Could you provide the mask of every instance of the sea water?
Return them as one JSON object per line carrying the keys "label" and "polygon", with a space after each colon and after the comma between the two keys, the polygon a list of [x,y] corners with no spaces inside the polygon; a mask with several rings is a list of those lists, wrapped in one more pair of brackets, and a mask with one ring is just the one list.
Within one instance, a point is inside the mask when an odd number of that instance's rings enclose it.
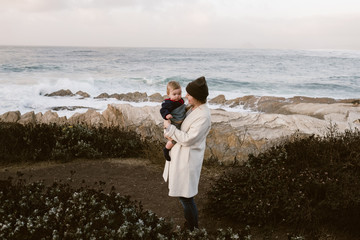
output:
{"label": "sea water", "polygon": [[[253,49],[211,49],[181,48],[101,48],[79,47],[24,47],[0,46],[0,114],[10,111],[19,110],[22,114],[30,111],[43,112],[58,106],[77,106],[86,107],[71,111],[58,111],[59,115],[71,116],[75,112],[84,112],[89,106],[103,112],[109,103],[123,103],[115,99],[93,99],[102,93],[125,93],[138,91],[145,92],[149,95],[155,93],[166,94],[166,83],[171,80],[180,81],[185,96],[185,86],[191,81],[201,76],[205,76],[208,82],[211,99],[220,94],[224,94],[227,100],[247,95],[290,97],[294,96],[327,97],[338,99],[360,98],[360,51],[342,50],[287,50]],[[48,97],[44,95],[62,89],[69,89],[74,93],[80,90],[88,93],[92,97],[84,99],[78,96],[70,97]],[[130,103],[136,105],[155,105],[160,103]],[[239,108],[234,111],[243,110]]]}

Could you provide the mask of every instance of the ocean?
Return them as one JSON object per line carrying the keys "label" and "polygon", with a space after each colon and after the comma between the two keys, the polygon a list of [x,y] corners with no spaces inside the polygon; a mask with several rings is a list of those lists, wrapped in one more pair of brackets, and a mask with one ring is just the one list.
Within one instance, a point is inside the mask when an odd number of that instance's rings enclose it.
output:
{"label": "ocean", "polygon": [[[191,81],[201,76],[205,76],[208,82],[210,94],[209,99],[224,93],[227,100],[247,95],[289,97],[297,96],[320,97],[328,97],[338,99],[360,98],[360,51],[342,50],[281,50],[259,49],[208,49],[186,48],[107,48],[85,47],[34,47],[0,46],[0,114],[10,111],[19,111],[23,114],[31,111],[43,113],[56,106],[79,106],[95,108],[100,111],[104,111],[109,103],[124,103],[115,99],[93,99],[102,93],[115,94],[113,93],[145,92],[149,95],[155,93],[166,94],[166,83],[171,80],[178,80],[183,87],[183,91],[185,96],[185,86]],[[82,99],[78,96],[70,97],[50,97],[44,96],[61,89],[69,89],[74,93],[80,90],[89,93],[92,98]],[[85,112],[87,108],[79,108],[73,111],[67,110],[58,111],[59,116],[70,116],[76,112]],[[144,103],[130,103],[138,106],[147,105],[155,105],[160,103],[142,102]],[[240,107],[232,111],[244,111]]]}

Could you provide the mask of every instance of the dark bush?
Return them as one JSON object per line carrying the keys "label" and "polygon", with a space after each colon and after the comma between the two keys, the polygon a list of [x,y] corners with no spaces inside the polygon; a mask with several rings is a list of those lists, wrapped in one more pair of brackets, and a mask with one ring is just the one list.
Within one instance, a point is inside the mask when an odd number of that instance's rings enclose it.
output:
{"label": "dark bush", "polygon": [[356,130],[339,133],[331,131],[324,137],[313,136],[305,138],[299,138],[276,146],[257,156],[250,155],[246,165],[235,167],[223,174],[214,184],[208,195],[208,210],[218,216],[225,216],[249,224],[285,224],[310,229],[315,229],[321,226],[335,227],[351,231],[360,230],[360,203],[360,132]]}
{"label": "dark bush", "polygon": [[0,198],[1,202],[0,207],[2,213],[0,217],[0,226],[1,230],[0,237],[3,239],[158,239],[158,236],[167,236],[171,235],[171,225],[163,219],[159,218],[152,212],[143,210],[141,205],[134,202],[129,199],[113,192],[106,194],[100,190],[79,188],[81,189],[72,189],[67,183],[54,183],[51,187],[46,187],[42,182],[37,182],[27,185],[23,182],[13,183],[9,180],[5,181],[0,181]]}
{"label": "dark bush", "polygon": [[53,137],[57,135],[56,132],[57,130],[55,126],[51,125],[30,125],[24,126],[20,124],[6,123],[0,123],[0,158],[1,162],[15,162],[22,161],[25,159],[28,161],[35,160],[39,161],[43,160],[48,159],[56,143],[56,139]]}
{"label": "dark bush", "polygon": [[52,186],[46,186],[41,181],[28,184],[20,178],[15,181],[10,179],[6,180],[0,180],[0,239],[154,239],[165,240],[170,239],[189,240],[226,239],[252,240],[249,227],[239,232],[235,232],[231,228],[224,230],[218,229],[216,236],[208,236],[206,229],[199,229],[193,232],[181,231],[178,225],[175,230],[172,224],[150,211],[144,210],[141,204],[130,200],[130,198],[111,191],[106,195],[102,189],[92,189],[88,187],[73,189],[68,183],[54,182]]}
{"label": "dark bush", "polygon": [[70,160],[76,158],[120,157],[138,157],[143,156],[144,152],[143,150],[146,143],[140,140],[140,138],[136,133],[119,129],[115,127],[89,127],[82,125],[60,125],[50,124],[24,125],[13,123],[0,123],[0,162],[7,163],[11,162],[30,161],[59,160]]}

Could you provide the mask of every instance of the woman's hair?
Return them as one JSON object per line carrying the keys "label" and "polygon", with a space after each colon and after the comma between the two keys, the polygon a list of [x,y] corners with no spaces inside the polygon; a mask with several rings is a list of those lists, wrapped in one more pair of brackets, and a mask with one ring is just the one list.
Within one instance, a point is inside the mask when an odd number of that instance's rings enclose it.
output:
{"label": "woman's hair", "polygon": [[204,104],[208,101],[207,100],[206,98],[201,100],[197,99],[196,100],[198,101],[203,104]]}
{"label": "woman's hair", "polygon": [[179,89],[181,88],[180,84],[176,81],[169,81],[167,85],[167,92],[168,96],[171,90]]}

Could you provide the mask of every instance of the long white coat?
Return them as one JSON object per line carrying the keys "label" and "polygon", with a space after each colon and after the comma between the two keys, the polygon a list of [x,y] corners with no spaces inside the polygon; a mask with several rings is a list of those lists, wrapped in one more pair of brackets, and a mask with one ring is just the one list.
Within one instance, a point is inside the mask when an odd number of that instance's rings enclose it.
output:
{"label": "long white coat", "polygon": [[206,144],[206,139],[211,127],[211,120],[210,111],[207,104],[202,104],[191,112],[184,120],[181,126],[181,130],[177,129],[174,125],[170,125],[169,129],[165,134],[165,136],[169,137],[177,142],[170,151],[171,161],[166,161],[163,176],[166,182],[168,179],[169,196],[176,197],[184,197],[189,198],[195,196],[198,192],[198,187],[203,160]]}

